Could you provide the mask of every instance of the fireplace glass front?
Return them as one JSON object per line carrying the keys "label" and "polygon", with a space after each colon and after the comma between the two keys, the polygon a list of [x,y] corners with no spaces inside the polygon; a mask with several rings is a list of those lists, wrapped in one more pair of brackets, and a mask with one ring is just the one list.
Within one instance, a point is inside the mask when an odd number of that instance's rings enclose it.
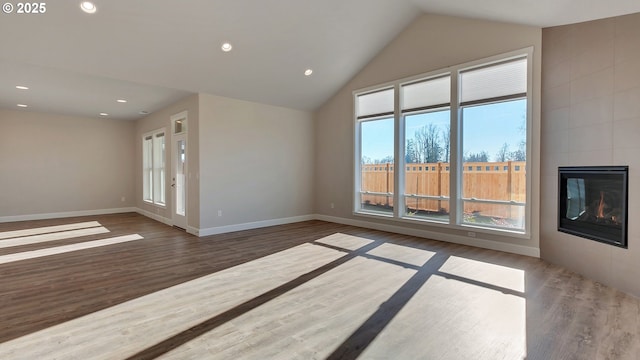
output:
{"label": "fireplace glass front", "polygon": [[567,233],[620,247],[627,248],[627,204],[628,182],[628,166],[598,166],[596,167],[559,167],[558,231]]}

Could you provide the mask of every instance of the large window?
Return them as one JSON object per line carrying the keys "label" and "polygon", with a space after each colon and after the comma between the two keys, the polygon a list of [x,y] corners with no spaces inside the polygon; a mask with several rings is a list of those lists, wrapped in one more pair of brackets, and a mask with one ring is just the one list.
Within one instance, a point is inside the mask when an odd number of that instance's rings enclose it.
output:
{"label": "large window", "polygon": [[165,206],[165,173],[166,169],[165,162],[165,131],[162,129],[143,135],[142,143],[143,147],[142,151],[143,167],[143,200],[161,206]]}
{"label": "large window", "polygon": [[404,149],[404,190],[403,201],[404,215],[444,222],[449,222],[450,129],[450,87],[451,77],[447,75],[413,82],[401,85],[401,107],[405,142]]}
{"label": "large window", "polygon": [[459,76],[463,163],[461,167],[462,177],[462,203],[464,212],[463,223],[476,224],[501,228],[524,229],[525,217],[526,191],[527,78],[527,57],[508,60],[500,63],[476,67],[460,72]]}
{"label": "large window", "polygon": [[356,191],[355,212],[362,214],[392,216],[398,219],[436,223],[446,226],[469,226],[526,234],[529,208],[527,194],[530,183],[528,135],[530,131],[530,49],[483,61],[449,67],[444,71],[399,81],[385,87],[355,93],[356,111]]}
{"label": "large window", "polygon": [[359,160],[357,174],[358,208],[375,213],[386,214],[392,214],[394,205],[394,88],[358,95],[356,109],[359,140],[359,146],[357,150]]}

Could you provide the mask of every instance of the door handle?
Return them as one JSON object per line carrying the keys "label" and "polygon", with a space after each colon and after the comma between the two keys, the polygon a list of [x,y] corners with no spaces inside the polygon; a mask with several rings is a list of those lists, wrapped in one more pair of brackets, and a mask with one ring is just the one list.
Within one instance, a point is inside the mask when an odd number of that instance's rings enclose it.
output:
{"label": "door handle", "polygon": [[171,187],[175,188],[175,184],[176,186],[175,182],[174,184],[171,184]]}

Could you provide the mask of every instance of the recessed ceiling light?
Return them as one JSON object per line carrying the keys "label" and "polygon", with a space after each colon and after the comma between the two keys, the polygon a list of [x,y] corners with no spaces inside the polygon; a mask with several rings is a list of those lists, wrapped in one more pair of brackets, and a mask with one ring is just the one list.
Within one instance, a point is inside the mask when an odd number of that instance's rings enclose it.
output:
{"label": "recessed ceiling light", "polygon": [[102,116],[107,116],[110,114],[106,113],[103,112],[98,115]]}
{"label": "recessed ceiling light", "polygon": [[127,100],[123,99],[122,99],[115,100],[119,103],[127,103]]}
{"label": "recessed ceiling light", "polygon": [[16,89],[24,90],[28,90],[29,88],[30,87],[19,85],[18,86],[17,84]]}
{"label": "recessed ceiling light", "polygon": [[80,5],[81,9],[86,13],[92,14],[96,12],[97,10],[95,4],[89,1],[82,1]]}
{"label": "recessed ceiling light", "polygon": [[312,69],[309,69],[305,70],[304,74],[305,76],[309,76],[312,75],[313,71]]}
{"label": "recessed ceiling light", "polygon": [[227,52],[231,51],[232,50],[232,46],[231,44],[226,42],[227,43],[223,43],[221,47],[222,51]]}
{"label": "recessed ceiling light", "polygon": [[19,107],[25,108],[29,106],[28,105],[24,104],[17,104],[18,108]]}

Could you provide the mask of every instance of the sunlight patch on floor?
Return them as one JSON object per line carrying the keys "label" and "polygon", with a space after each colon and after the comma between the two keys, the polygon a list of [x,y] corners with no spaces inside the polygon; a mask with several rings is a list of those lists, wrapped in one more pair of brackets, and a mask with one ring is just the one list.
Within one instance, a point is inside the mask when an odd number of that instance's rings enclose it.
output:
{"label": "sunlight patch on floor", "polygon": [[0,240],[0,248],[6,248],[18,246],[34,244],[47,242],[80,237],[108,233],[109,230],[101,226],[97,227],[93,227],[81,229],[61,231],[57,232],[42,234],[14,237],[4,240]]}
{"label": "sunlight patch on floor", "polygon": [[366,253],[368,254],[402,263],[403,263],[419,267],[424,265],[430,258],[436,254],[435,252],[414,248],[406,246],[389,243],[384,243]]}
{"label": "sunlight patch on floor", "polygon": [[340,233],[336,233],[315,241],[319,243],[342,248],[348,250],[356,250],[362,247],[370,244],[375,241],[361,237],[345,234]]}
{"label": "sunlight patch on floor", "polygon": [[52,226],[33,228],[18,230],[0,232],[0,239],[7,239],[17,237],[29,236],[43,234],[65,231],[81,229],[102,226],[98,221],[91,221],[89,222],[85,222]]}
{"label": "sunlight patch on floor", "polygon": [[294,358],[307,359],[323,359],[329,355],[356,330],[417,271],[404,268],[378,260],[356,257],[262,306],[251,311],[163,355],[159,359],[286,359]]}
{"label": "sunlight patch on floor", "polygon": [[110,245],[142,239],[144,238],[137,234],[130,234],[132,235],[127,235],[110,238],[67,245],[47,248],[4,255],[0,256],[0,264],[4,264],[24,260],[65,253]]}
{"label": "sunlight patch on floor", "polygon": [[523,293],[525,290],[525,274],[524,270],[503,266],[486,262],[469,259],[452,255],[440,269],[440,272],[454,275],[468,279]]}

